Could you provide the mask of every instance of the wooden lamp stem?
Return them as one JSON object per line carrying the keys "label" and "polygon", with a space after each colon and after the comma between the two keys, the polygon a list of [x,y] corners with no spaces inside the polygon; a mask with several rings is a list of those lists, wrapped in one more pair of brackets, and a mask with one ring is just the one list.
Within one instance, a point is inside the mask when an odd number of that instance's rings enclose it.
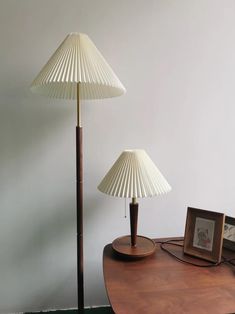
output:
{"label": "wooden lamp stem", "polygon": [[77,281],[78,313],[83,313],[84,307],[84,278],[83,273],[84,275],[83,268],[83,146],[82,137],[81,114],[80,100],[79,89],[79,82],[77,85],[77,115],[76,138],[76,195],[77,223]]}
{"label": "wooden lamp stem", "polygon": [[131,245],[132,247],[136,247],[137,243],[137,232],[138,214],[138,203],[136,203],[136,199],[134,197],[132,200],[132,203],[129,204],[130,208],[130,220],[131,238]]}
{"label": "wooden lamp stem", "polygon": [[148,256],[154,253],[156,248],[156,244],[153,240],[143,236],[137,235],[138,212],[138,203],[136,202],[136,198],[132,198],[132,202],[129,204],[130,210],[130,223],[131,235],[120,237],[116,239],[112,242],[112,248],[117,254],[126,258],[140,258]]}

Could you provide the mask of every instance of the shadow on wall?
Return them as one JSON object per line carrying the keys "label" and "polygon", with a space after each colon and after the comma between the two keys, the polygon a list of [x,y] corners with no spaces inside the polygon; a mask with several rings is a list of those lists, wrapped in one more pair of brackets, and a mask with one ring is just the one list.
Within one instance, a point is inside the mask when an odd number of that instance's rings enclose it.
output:
{"label": "shadow on wall", "polygon": [[27,97],[19,102],[13,98],[0,104],[0,143],[1,147],[0,162],[0,276],[0,313],[24,311],[29,310],[38,310],[59,305],[61,298],[61,305],[71,304],[72,300],[75,300],[75,284],[71,284],[75,275],[75,260],[76,256],[75,245],[75,188],[74,167],[75,153],[73,123],[73,104],[67,104],[57,101],[56,105],[49,100],[39,102],[36,98]]}

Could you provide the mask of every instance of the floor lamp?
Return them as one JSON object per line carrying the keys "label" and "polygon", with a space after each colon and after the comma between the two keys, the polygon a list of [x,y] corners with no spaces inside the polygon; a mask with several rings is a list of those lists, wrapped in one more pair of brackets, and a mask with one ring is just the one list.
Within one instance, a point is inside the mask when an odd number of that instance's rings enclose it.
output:
{"label": "floor lamp", "polygon": [[77,100],[77,115],[76,138],[76,188],[77,228],[77,267],[78,301],[78,310],[83,313],[84,305],[84,289],[83,266],[83,159],[82,127],[81,114],[81,105],[80,100],[103,99],[122,95],[125,91],[124,87],[93,43],[86,34],[76,33],[70,33],[64,40],[40,72],[31,85],[32,92],[46,95],[53,98],[73,100]]}

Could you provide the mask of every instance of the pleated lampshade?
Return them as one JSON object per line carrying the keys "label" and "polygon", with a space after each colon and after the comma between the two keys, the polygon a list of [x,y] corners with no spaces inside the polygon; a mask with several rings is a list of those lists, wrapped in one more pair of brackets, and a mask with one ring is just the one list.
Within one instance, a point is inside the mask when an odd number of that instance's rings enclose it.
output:
{"label": "pleated lampshade", "polygon": [[106,175],[97,188],[102,192],[108,194],[112,196],[130,198],[137,198],[150,197],[156,195],[167,193],[171,190],[171,187],[145,151],[140,149],[135,150],[124,150],[117,160]]}
{"label": "pleated lampshade", "polygon": [[77,99],[77,83],[79,83],[79,99],[100,99],[118,96],[125,93],[125,88],[115,74],[96,47],[86,34],[78,33],[70,33],[65,39],[46,64],[42,69],[31,85],[31,90],[36,93],[43,94],[50,97],[66,99]]}

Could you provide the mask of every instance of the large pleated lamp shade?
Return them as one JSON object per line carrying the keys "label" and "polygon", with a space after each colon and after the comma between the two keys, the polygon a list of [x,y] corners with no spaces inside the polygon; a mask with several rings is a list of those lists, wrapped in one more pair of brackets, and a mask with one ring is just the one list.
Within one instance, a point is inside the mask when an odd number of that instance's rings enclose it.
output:
{"label": "large pleated lamp shade", "polygon": [[77,226],[77,267],[78,297],[78,307],[79,313],[83,313],[84,307],[83,248],[83,156],[81,106],[80,100],[88,100],[108,98],[119,96],[125,93],[125,88],[94,44],[86,34],[78,33],[70,33],[60,45],[45,65],[31,84],[31,91],[35,93],[42,94],[49,97],[70,100],[77,100],[77,115],[76,138],[76,186]]}
{"label": "large pleated lamp shade", "polygon": [[122,95],[125,91],[124,87],[109,65],[94,44],[86,34],[80,33],[70,33],[64,40],[31,84],[31,90],[36,93],[43,94],[49,97],[67,99],[77,99],[77,85],[79,82],[79,99],[100,99],[113,97]]}
{"label": "large pleated lamp shade", "polygon": [[124,150],[98,186],[99,190],[104,193],[113,196],[127,198],[132,198],[132,202],[130,204],[130,219],[131,235],[127,236],[121,237],[113,241],[112,245],[115,252],[123,256],[128,256],[132,258],[138,258],[147,256],[154,253],[156,247],[154,241],[146,237],[140,236],[137,235],[138,205],[136,198],[150,197],[167,193],[171,190],[171,187],[145,151],[141,149],[137,149],[133,150]]}

